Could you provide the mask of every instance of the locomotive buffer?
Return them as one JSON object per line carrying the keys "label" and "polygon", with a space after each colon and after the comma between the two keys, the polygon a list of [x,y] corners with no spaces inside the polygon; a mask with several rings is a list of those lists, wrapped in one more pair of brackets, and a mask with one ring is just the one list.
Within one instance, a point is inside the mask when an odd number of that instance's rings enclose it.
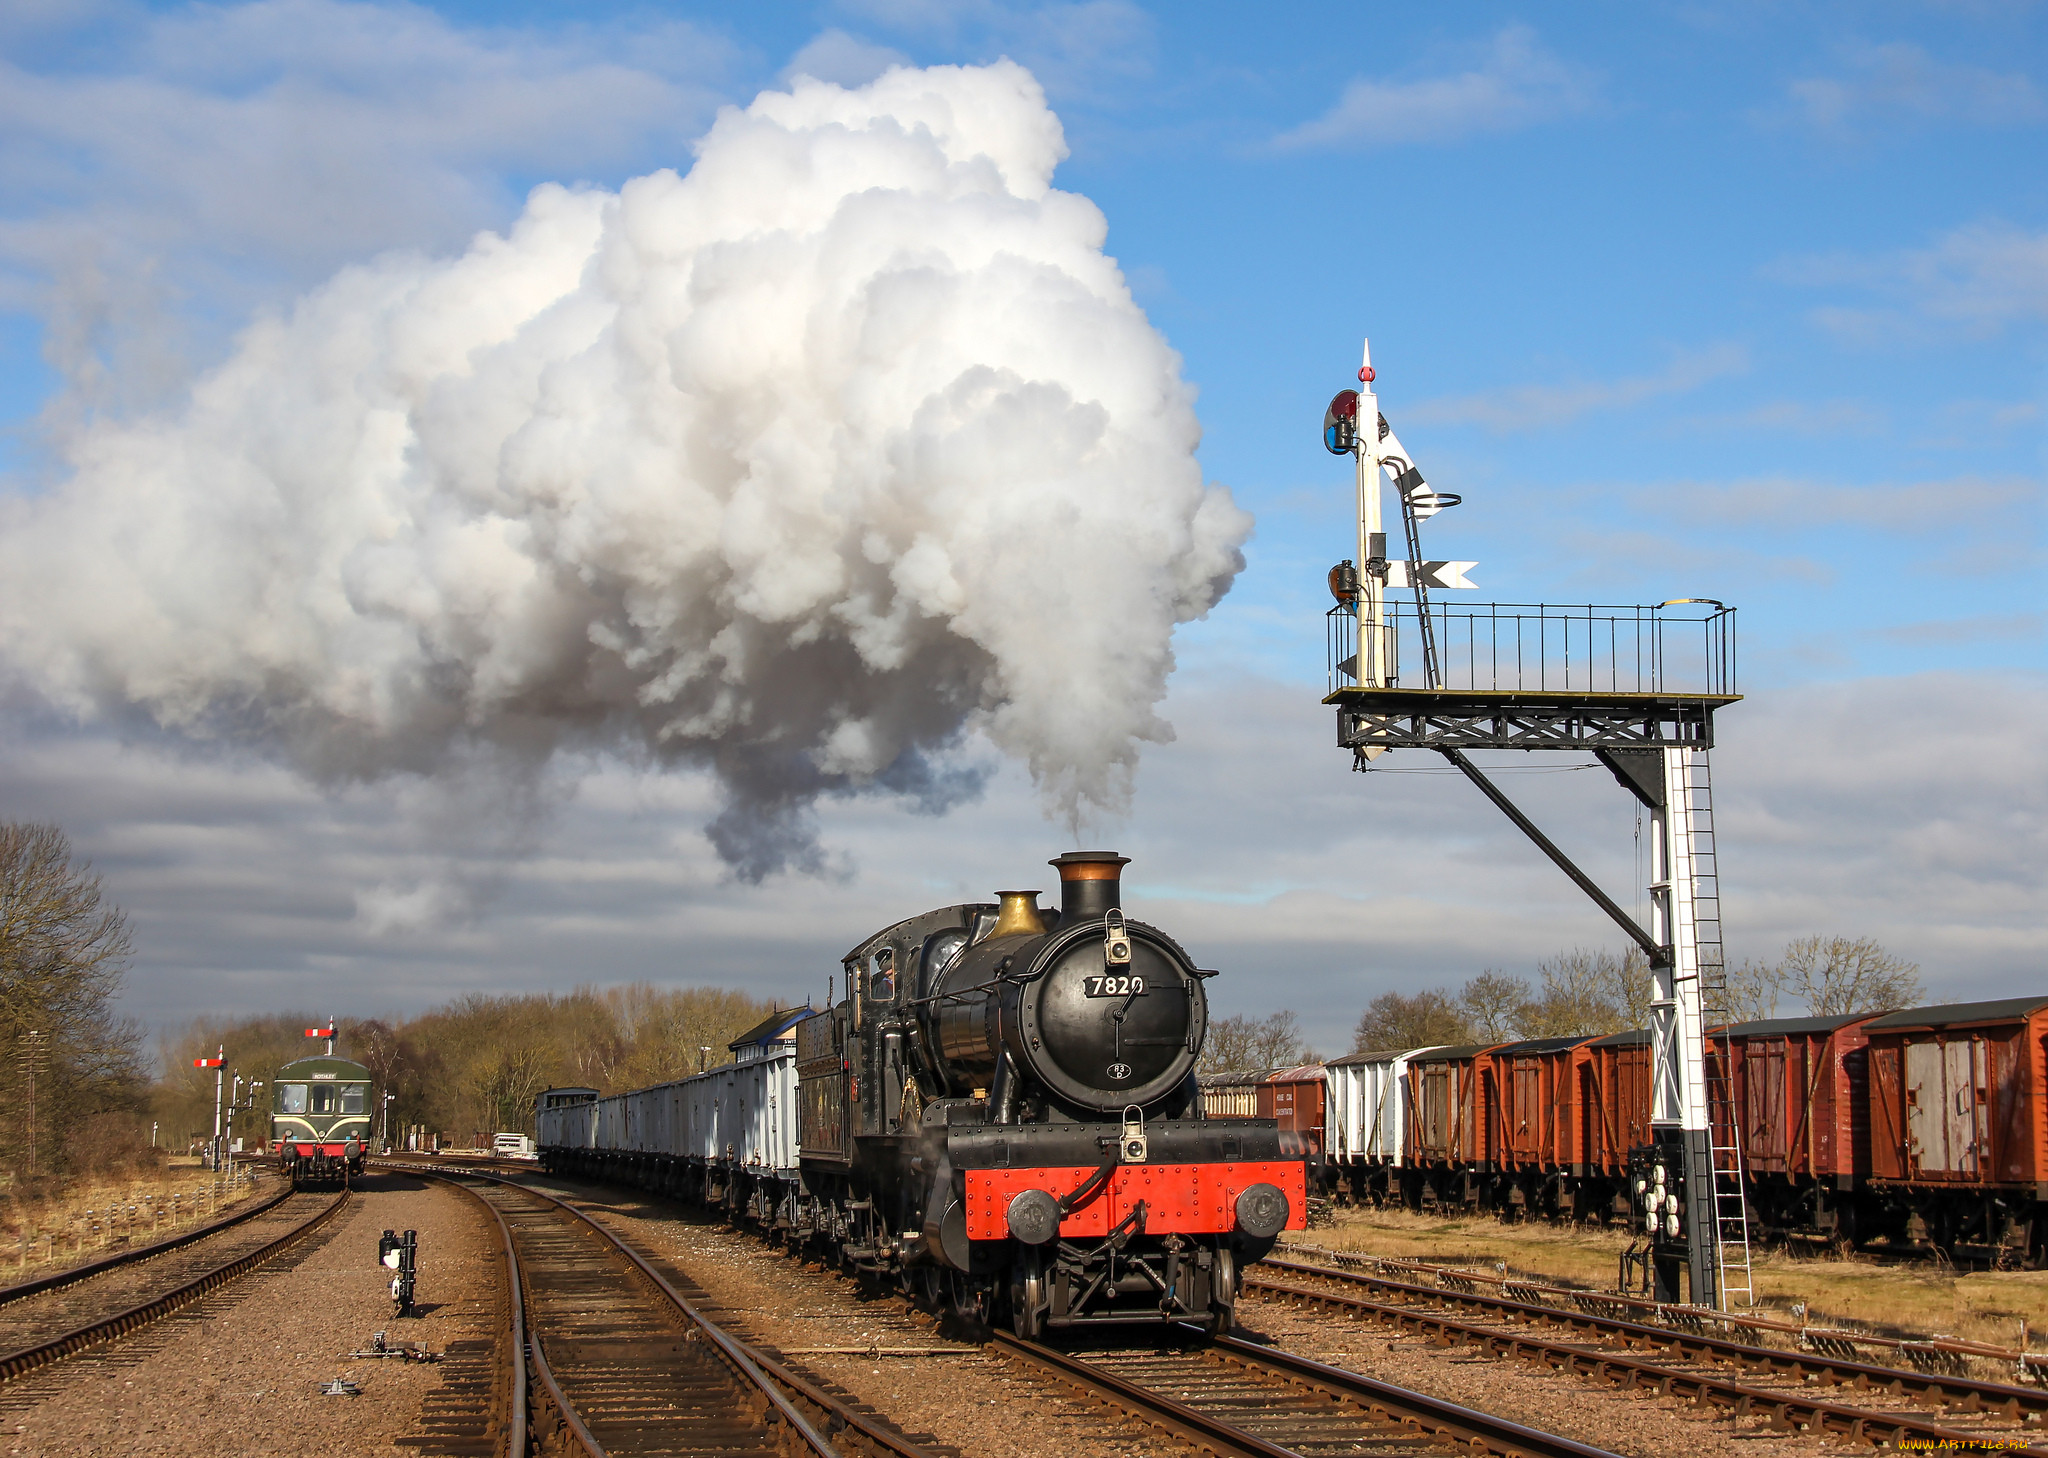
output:
{"label": "locomotive buffer", "polygon": [[[1453,609],[1430,599],[1429,589],[1471,589],[1469,561],[1427,561],[1420,550],[1420,525],[1461,498],[1431,488],[1378,409],[1368,342],[1356,390],[1341,390],[1325,412],[1324,444],[1332,453],[1356,458],[1357,554],[1330,570],[1335,606],[1326,616],[1330,703],[1338,712],[1338,741],[1359,768],[1392,749],[1422,749],[1441,754],[1495,804],[1645,952],[1652,976],[1652,1146],[1631,1160],[1637,1217],[1651,1240],[1650,1268],[1656,1300],[1679,1302],[1682,1269],[1694,1304],[1722,1309],[1751,1300],[1743,1174],[1724,1072],[1709,1086],[1704,1037],[1709,1015],[1726,1017],[1708,762],[1715,710],[1735,702],[1733,609],[1704,598],[1628,607],[1493,604]],[[1550,840],[1466,755],[1474,749],[1591,751],[1642,804],[1651,823],[1650,925],[1644,928]],[[1390,556],[1382,503],[1386,483],[1395,488],[1402,539]]]}

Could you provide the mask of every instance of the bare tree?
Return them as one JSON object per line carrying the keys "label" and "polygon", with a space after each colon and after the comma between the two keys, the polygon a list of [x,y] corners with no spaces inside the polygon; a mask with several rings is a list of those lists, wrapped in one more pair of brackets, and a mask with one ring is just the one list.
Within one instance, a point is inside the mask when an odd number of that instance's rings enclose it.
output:
{"label": "bare tree", "polygon": [[113,1003],[124,976],[132,945],[123,913],[104,901],[101,880],[85,862],[75,862],[67,837],[55,825],[0,822],[0,1055],[10,1072],[7,1082],[15,1105],[10,1117],[0,1121],[0,1158],[26,1172],[30,1164],[29,1079],[34,1074],[34,1163],[38,1173],[63,1168],[77,1151],[66,1135],[86,1119],[120,1110],[139,1112],[142,1077],[140,1029],[114,1012]]}
{"label": "bare tree", "polygon": [[1458,1004],[1468,1020],[1473,1035],[1481,1041],[1502,1042],[1514,1035],[1530,995],[1528,985],[1520,979],[1508,976],[1498,969],[1487,969],[1465,983],[1458,996]]}
{"label": "bare tree", "polygon": [[[1538,1038],[1600,1035],[1629,1028],[1628,959],[1605,952],[1580,948],[1555,954],[1538,965],[1542,990],[1524,1004],[1516,1028],[1523,1037]],[[1646,993],[1642,1002],[1647,1013]]]}
{"label": "bare tree", "polygon": [[1245,1072],[1297,1065],[1313,1056],[1302,1035],[1298,1015],[1290,1010],[1279,1010],[1260,1020],[1247,1015],[1235,1015],[1210,1022],[1198,1068],[1201,1073]]}
{"label": "bare tree", "polygon": [[1719,1009],[1708,1009],[1710,1014],[1719,1011],[1731,1023],[1763,1021],[1776,1017],[1785,981],[1784,969],[1779,964],[1746,960],[1727,970],[1725,991]]}
{"label": "bare tree", "polygon": [[1431,989],[1409,995],[1390,990],[1370,1002],[1355,1028],[1352,1051],[1359,1052],[1472,1042],[1476,1035],[1466,1011],[1445,991]]}
{"label": "bare tree", "polygon": [[1918,966],[1890,954],[1875,939],[1813,936],[1789,943],[1779,968],[1784,985],[1803,1000],[1814,1017],[1859,1014],[1913,1006],[1925,996]]}

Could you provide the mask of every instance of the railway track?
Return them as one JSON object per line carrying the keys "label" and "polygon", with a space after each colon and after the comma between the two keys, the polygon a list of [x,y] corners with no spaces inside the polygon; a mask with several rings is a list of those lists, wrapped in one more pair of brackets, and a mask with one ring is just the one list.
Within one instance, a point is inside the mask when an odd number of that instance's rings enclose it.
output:
{"label": "railway track", "polygon": [[[2048,1458],[2048,1392],[1944,1374],[1906,1371],[1812,1352],[1795,1352],[1462,1289],[1426,1286],[1381,1275],[1269,1259],[1245,1274],[1243,1288],[1261,1299],[1328,1310],[1353,1318],[1371,1320],[1448,1345],[1461,1344],[1569,1371],[1625,1388],[1678,1396],[1740,1416],[1765,1417],[1776,1426],[1901,1447],[1908,1442],[1952,1449],[1996,1446]],[[1850,1405],[1832,1400],[1844,1390],[1882,1405]],[[1927,1408],[1941,1408],[1940,1421],[1927,1415]]]}
{"label": "railway track", "polygon": [[1600,1449],[1288,1353],[1232,1338],[1208,1338],[1190,1325],[1165,1344],[1084,1357],[998,1333],[992,1343],[997,1349],[1098,1399],[1130,1411],[1176,1439],[1223,1458],[1297,1458],[1301,1454],[1462,1452],[1506,1455],[1510,1458],[1612,1458]]}
{"label": "railway track", "polygon": [[[502,1378],[474,1388],[472,1407],[491,1402],[507,1409],[503,1418],[478,1424],[517,1442],[499,1450],[520,1455],[529,1429],[546,1443],[594,1458],[616,1455],[781,1454],[794,1458],[865,1454],[872,1458],[947,1458],[944,1454],[829,1391],[714,1322],[662,1271],[613,1231],[570,1202],[501,1174],[479,1169],[426,1168],[410,1163],[398,1167],[463,1189],[490,1210],[508,1255],[511,1324]],[[457,1415],[444,1412],[443,1423],[452,1430]]]}
{"label": "railway track", "polygon": [[[351,1195],[345,1190],[331,1198],[297,1193],[186,1236],[59,1275],[65,1279],[29,1284],[38,1290],[17,1289],[0,1311],[0,1382],[13,1380],[94,1345],[117,1339],[172,1313],[261,1266],[325,1226],[341,1212]],[[147,1254],[154,1258],[143,1280],[97,1283],[94,1278],[108,1278]],[[255,1217],[281,1213],[288,1227],[274,1234]],[[237,1232],[252,1239],[232,1240],[230,1254],[207,1236],[229,1241]]]}
{"label": "railway track", "polygon": [[267,1214],[293,1195],[294,1191],[288,1186],[272,1196],[244,1210],[145,1245],[127,1248],[98,1259],[25,1281],[0,1287],[0,1307],[94,1278],[106,1272],[151,1259],[198,1242]]}
{"label": "railway track", "polygon": [[[1059,1382],[1091,1402],[1220,1458],[1292,1458],[1299,1454],[1481,1452],[1524,1458],[1599,1458],[1602,1450],[1249,1342],[1208,1340],[1192,1327],[1138,1350],[1080,1356],[995,1333],[993,1350]],[[629,1264],[673,1306],[688,1310],[708,1328],[708,1319],[630,1244],[577,1206],[496,1171],[411,1167],[415,1171],[454,1182],[489,1202],[517,1251],[527,1309],[537,1330],[546,1319],[541,1311],[553,1298],[585,1313],[603,1302],[608,1326],[618,1325],[618,1286],[596,1287],[581,1255],[544,1278],[535,1260],[559,1260],[566,1239],[609,1244],[611,1262]],[[856,1412],[762,1349],[748,1346],[752,1364],[817,1417],[836,1442],[878,1455],[931,1451]],[[594,1364],[598,1393],[637,1388],[636,1362],[661,1362],[660,1336],[628,1305],[614,1361]],[[548,1400],[563,1410],[576,1410],[586,1377],[557,1358]],[[677,1451],[614,1446],[598,1417],[587,1417],[585,1452]],[[548,1246],[521,1234],[524,1209],[551,1221]],[[531,1342],[542,1353],[558,1350],[543,1337]],[[565,1227],[563,1216],[573,1217],[582,1229]],[[537,1301],[544,1288],[559,1294]]]}

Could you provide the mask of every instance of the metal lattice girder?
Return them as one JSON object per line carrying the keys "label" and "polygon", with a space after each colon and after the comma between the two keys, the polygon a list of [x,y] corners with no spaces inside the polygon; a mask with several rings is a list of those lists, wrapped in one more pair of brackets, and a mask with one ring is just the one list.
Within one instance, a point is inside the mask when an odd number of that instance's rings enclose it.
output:
{"label": "metal lattice girder", "polygon": [[1580,696],[1556,696],[1569,702],[1532,702],[1519,696],[1509,702],[1474,702],[1473,696],[1452,691],[1435,692],[1350,690],[1329,696],[1339,707],[1339,745],[1346,748],[1585,749],[1602,746],[1656,748],[1678,745],[1702,750],[1712,746],[1712,712],[1734,698],[1686,699],[1629,696],[1629,703],[1597,703]]}

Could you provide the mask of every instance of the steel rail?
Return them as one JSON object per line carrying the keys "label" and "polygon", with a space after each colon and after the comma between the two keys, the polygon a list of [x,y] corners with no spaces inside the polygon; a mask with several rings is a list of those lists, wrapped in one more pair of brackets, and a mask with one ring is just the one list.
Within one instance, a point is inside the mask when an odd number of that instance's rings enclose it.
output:
{"label": "steel rail", "polygon": [[1225,1336],[1210,1339],[1214,1349],[1239,1362],[1266,1367],[1399,1420],[1414,1420],[1437,1432],[1487,1452],[1533,1458],[1610,1458],[1607,1451],[1442,1399],[1389,1384],[1286,1351]]}
{"label": "steel rail", "polygon": [[[778,1418],[819,1458],[843,1458],[839,1451],[795,1406],[781,1388],[787,1388],[827,1413],[833,1426],[853,1430],[882,1449],[905,1458],[929,1458],[927,1451],[892,1433],[761,1351],[734,1337],[703,1314],[631,1245],[577,1206],[516,1179],[483,1170],[446,1166],[431,1168],[408,1164],[410,1171],[448,1182],[463,1178],[484,1180],[519,1191],[574,1217],[595,1234],[604,1245],[628,1261],[668,1303],[694,1325],[744,1385],[760,1392]],[[543,1363],[536,1337],[530,1349],[536,1360]],[[593,1447],[594,1458],[602,1458],[603,1448]]]}
{"label": "steel rail", "polygon": [[[526,1364],[528,1350],[524,1310],[524,1288],[517,1252],[509,1226],[496,1206],[472,1189],[450,1180],[445,1182],[473,1201],[492,1216],[499,1232],[506,1262],[510,1341],[507,1356],[508,1401],[511,1409],[508,1422],[507,1458],[526,1458],[529,1419]],[[545,1378],[551,1392],[557,1392],[550,1371]],[[565,1416],[571,1411],[564,1405]]]}
{"label": "steel rail", "polygon": [[[1460,1341],[1504,1355],[1537,1358],[1551,1366],[1598,1377],[1631,1389],[1638,1387],[1728,1409],[1731,1416],[1766,1414],[1781,1428],[1809,1427],[1817,1433],[1837,1433],[1864,1442],[1888,1441],[1896,1447],[1908,1440],[1925,1440],[1943,1448],[1976,1447],[2003,1442],[2003,1435],[1971,1433],[1920,1420],[1912,1415],[1850,1406],[1753,1386],[1702,1373],[1688,1372],[1618,1353],[1590,1350],[1584,1345],[1530,1335],[1505,1333],[1406,1304],[1389,1304],[1333,1292],[1246,1277],[1243,1286],[1301,1302],[1314,1303],[1433,1336],[1446,1342]],[[1411,1293],[1433,1299],[1445,1295],[1431,1288],[1411,1287]],[[2032,1446],[2012,1451],[2048,1458],[2048,1449]],[[1526,1307],[1542,1319],[1554,1314],[1548,1308]],[[1661,1341],[1672,1334],[1651,1328]]]}
{"label": "steel rail", "polygon": [[99,1259],[40,1277],[0,1288],[0,1306],[95,1277],[109,1270],[169,1252],[250,1220],[273,1209],[298,1191],[288,1187],[275,1196],[251,1208],[143,1246],[133,1247]]}
{"label": "steel rail", "polygon": [[535,1335],[526,1351],[535,1374],[540,1378],[565,1425],[589,1458],[609,1458],[606,1449],[590,1430],[561,1387],[544,1355],[544,1343]]}
{"label": "steel rail", "polygon": [[990,1345],[1003,1355],[1020,1360],[1086,1392],[1112,1399],[1119,1407],[1139,1415],[1171,1436],[1225,1458],[1296,1458],[1288,1450],[1055,1349],[998,1331],[991,1333]]}
{"label": "steel rail", "polygon": [[1647,1346],[1668,1348],[1681,1357],[1715,1361],[1803,1381],[1816,1377],[1832,1384],[1884,1391],[1899,1396],[1926,1395],[1968,1412],[1994,1413],[2016,1422],[2037,1423],[2048,1417],[2048,1392],[2002,1383],[1898,1368],[1819,1353],[1796,1352],[1608,1316],[1450,1288],[1424,1286],[1384,1276],[1328,1269],[1270,1257],[1263,1265],[1295,1273],[1395,1292],[1405,1297],[1430,1299],[1444,1304],[1615,1337],[1631,1347]]}
{"label": "steel rail", "polygon": [[[1638,1312],[1646,1323],[1668,1318],[1692,1327],[1710,1323],[1725,1330],[1744,1329],[1815,1341],[1898,1352],[1910,1361],[1927,1355],[2007,1364],[2023,1372],[2048,1370],[2048,1353],[1953,1337],[1912,1338],[1780,1320],[1745,1312],[1720,1311],[1514,1277],[1468,1267],[1406,1258],[1370,1256],[1315,1246],[1290,1245],[1288,1249],[1307,1252],[1337,1262],[1339,1267],[1355,1264],[1369,1265],[1377,1275],[1399,1270],[1448,1282],[1487,1284],[1504,1291],[1530,1292],[1540,1303],[1557,1304],[1563,1300],[1599,1316],[1597,1307]],[[1326,1271],[1331,1268],[1269,1256],[1266,1263],[1282,1267]]]}
{"label": "steel rail", "polygon": [[0,1356],[0,1382],[9,1381],[93,1345],[121,1337],[171,1313],[251,1271],[328,1223],[344,1208],[353,1193],[345,1188],[336,1199],[308,1220],[265,1245],[146,1302],[31,1347]]}
{"label": "steel rail", "polygon": [[[1514,1458],[1613,1458],[1606,1451],[1300,1357],[1227,1338],[1215,1344],[1245,1365],[1257,1365],[1364,1407],[1373,1414],[1440,1433],[1455,1442]],[[1134,1411],[1166,1432],[1225,1458],[1297,1458],[1292,1451],[1051,1348],[996,1331],[990,1342],[1000,1352],[1035,1364],[1060,1379],[1110,1398],[1122,1409]],[[760,1367],[889,1452],[912,1456],[922,1453],[763,1353],[751,1352]],[[408,1160],[401,1166],[434,1178],[469,1177],[512,1186],[575,1214],[635,1261],[666,1295],[674,1289],[625,1243],[579,1208],[511,1177],[467,1166],[426,1167]],[[679,1292],[671,1298],[688,1307]]]}
{"label": "steel rail", "polygon": [[[1608,1452],[1283,1352],[1275,1352],[1231,1338],[1211,1339],[1211,1348],[1242,1366],[1256,1366],[1283,1376],[1292,1385],[1308,1385],[1333,1398],[1359,1403],[1372,1415],[1423,1429],[1456,1443],[1512,1458],[1613,1458]],[[1001,1353],[1037,1367],[1072,1386],[1109,1399],[1176,1438],[1225,1458],[1297,1458],[1295,1452],[1067,1353],[996,1331],[990,1342]],[[1192,1337],[1203,1336],[1198,1327],[1183,1328]]]}

